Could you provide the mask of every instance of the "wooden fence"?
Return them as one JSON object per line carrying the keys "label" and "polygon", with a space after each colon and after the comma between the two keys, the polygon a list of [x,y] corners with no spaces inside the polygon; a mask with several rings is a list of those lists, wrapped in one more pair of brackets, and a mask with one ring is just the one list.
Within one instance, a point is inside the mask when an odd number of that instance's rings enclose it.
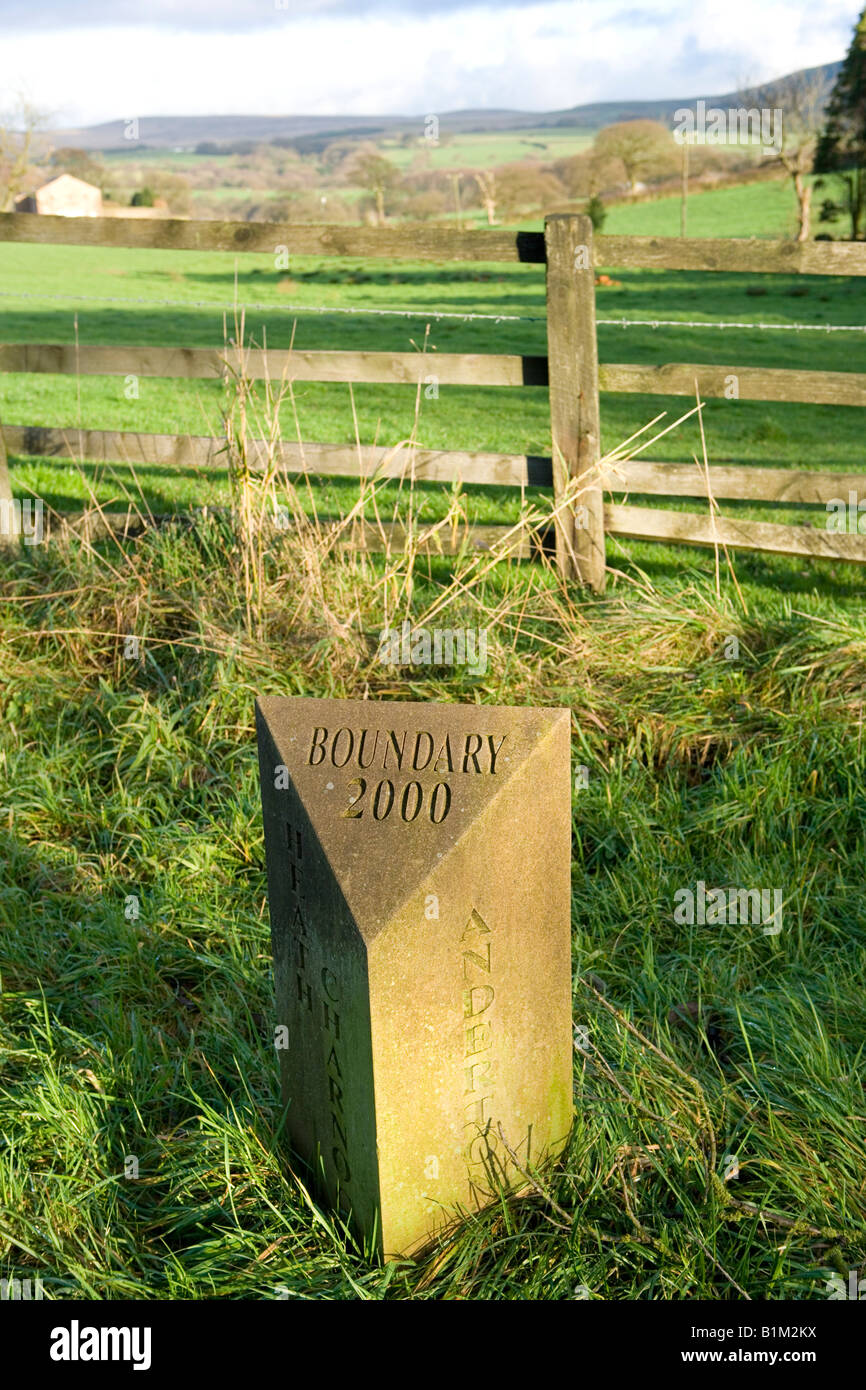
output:
{"label": "wooden fence", "polygon": [[[494,230],[465,231],[431,226],[376,229],[217,221],[72,218],[0,213],[0,240],[60,244],[270,253],[287,246],[293,255],[545,264],[548,355],[435,354],[435,375],[440,384],[487,386],[547,385],[550,400],[552,456],[419,450],[410,453],[415,478],[489,484],[552,486],[557,500],[556,545],[559,568],[601,592],[605,574],[605,534],[706,546],[717,545],[866,562],[866,537],[812,528],[605,502],[604,493],[821,504],[856,493],[866,498],[866,472],[855,474],[713,465],[708,468],[637,460],[600,467],[599,391],[634,392],[691,396],[722,397],[734,375],[739,399],[866,405],[866,374],[675,363],[655,366],[597,362],[594,270],[604,267],[856,276],[866,275],[866,244],[772,242],[755,239],[660,238],[596,236],[587,216],[549,216],[543,233]],[[345,351],[301,352],[1,343],[0,371],[213,378],[243,359],[246,374],[303,380],[418,384],[430,373],[431,359],[425,354]],[[219,462],[221,441],[180,436],[5,426],[3,433],[9,452],[191,466]],[[410,452],[322,443],[299,445],[284,443],[280,460],[285,469],[356,476],[382,469],[398,477],[409,467]],[[476,527],[471,542],[486,547],[511,527]],[[360,543],[375,545],[377,534],[361,529]],[[8,488],[0,460],[0,501]],[[519,554],[529,550],[517,535]]]}

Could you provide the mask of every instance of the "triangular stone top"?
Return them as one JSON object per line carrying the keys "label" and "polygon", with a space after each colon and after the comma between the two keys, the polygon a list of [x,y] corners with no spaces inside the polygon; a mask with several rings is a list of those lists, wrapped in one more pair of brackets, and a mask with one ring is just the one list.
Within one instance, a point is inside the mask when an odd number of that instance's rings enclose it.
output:
{"label": "triangular stone top", "polygon": [[[259,699],[260,744],[266,728],[274,745],[274,768],[262,765],[262,777],[278,790],[293,788],[364,940],[370,941],[419,888],[496,798],[506,794],[512,776],[570,714],[567,709],[271,697]],[[520,845],[492,842],[489,854],[510,856],[521,852]]]}

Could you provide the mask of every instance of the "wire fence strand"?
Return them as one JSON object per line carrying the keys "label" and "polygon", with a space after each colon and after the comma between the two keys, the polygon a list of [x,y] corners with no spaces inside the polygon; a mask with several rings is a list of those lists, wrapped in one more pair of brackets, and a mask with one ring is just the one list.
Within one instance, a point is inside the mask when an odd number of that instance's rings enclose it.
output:
{"label": "wire fence strand", "polygon": [[[425,319],[454,319],[462,321],[516,322],[535,323],[546,321],[545,316],[534,316],[417,309],[379,309],[369,307],[247,303],[229,304],[216,301],[172,301],[160,299],[74,295],[50,295],[0,291],[0,298],[19,301],[136,305],[182,309],[210,309],[221,312],[232,312],[236,309],[261,312],[285,312],[330,315],[386,316]],[[843,332],[866,333],[866,325],[834,324],[776,323],[745,321],[630,318],[622,316],[614,318],[596,318],[598,327],[642,328],[647,329],[672,328],[808,332]]]}

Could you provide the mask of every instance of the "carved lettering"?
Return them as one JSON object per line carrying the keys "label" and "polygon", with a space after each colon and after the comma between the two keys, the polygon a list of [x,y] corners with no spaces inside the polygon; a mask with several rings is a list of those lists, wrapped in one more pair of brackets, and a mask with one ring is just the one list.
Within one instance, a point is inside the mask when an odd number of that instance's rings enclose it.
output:
{"label": "carved lettering", "polygon": [[486,1011],[492,1003],[494,998],[494,990],[492,986],[481,985],[467,990],[463,993],[464,1009],[464,1017],[468,1018],[476,1016]]}
{"label": "carved lettering", "polygon": [[499,752],[508,735],[504,735],[494,747],[494,739],[492,735],[487,735],[490,755],[490,773],[495,774],[496,770],[495,763]]}
{"label": "carved lettering", "polygon": [[[382,779],[371,791],[370,801],[373,820],[378,823],[387,820],[394,810],[394,817],[409,825],[419,818],[428,792],[419,781],[411,781],[401,787],[389,779]],[[434,824],[441,824],[450,810],[452,795],[450,785],[441,781],[430,788],[427,809],[429,820]],[[342,818],[358,820],[365,816],[364,800],[367,792],[367,784],[365,778],[352,778],[348,785],[349,802],[341,813]]]}
{"label": "carved lettering", "polygon": [[485,1050],[490,1045],[491,1026],[489,1021],[483,1021],[469,1026],[465,1030],[466,1045],[464,1054],[467,1058]]}
{"label": "carved lettering", "polygon": [[[316,727],[313,732],[313,740],[308,761],[310,765],[315,766],[324,761],[326,751],[325,747],[327,739],[327,729],[322,727]],[[319,751],[320,757],[313,756]]]}
{"label": "carved lettering", "polygon": [[369,731],[365,729],[361,732],[358,747],[358,762],[360,767],[365,770],[371,766],[375,758],[378,747],[379,734],[376,730],[371,753],[368,761],[364,762],[364,753],[366,741],[368,737]]}
{"label": "carved lettering", "polygon": [[490,1115],[485,1113],[485,1104],[492,1099],[492,1093],[488,1093],[467,1104],[464,1111],[466,1118],[466,1126],[482,1126],[490,1119]]}
{"label": "carved lettering", "polygon": [[492,1084],[492,1079],[489,1075],[492,1064],[490,1058],[470,1064],[464,1071],[466,1080],[465,1093],[469,1094],[475,1092],[484,1085]]}
{"label": "carved lettering", "polygon": [[[461,937],[463,980],[469,987],[463,991],[463,1018],[469,1020],[464,1029],[464,1098],[464,1127],[466,1142],[464,1157],[472,1180],[473,1170],[489,1161],[497,1143],[491,1131],[495,1082],[494,1043],[494,1023],[491,1010],[495,997],[494,983],[478,983],[479,974],[490,978],[492,974],[492,940],[490,928],[474,908]],[[463,763],[478,753],[480,746],[472,748],[467,737]],[[496,750],[490,743],[491,766],[495,765]]]}
{"label": "carved lettering", "polygon": [[[354,749],[354,734],[347,728],[340,728],[334,737],[331,749],[331,760],[334,767],[342,768],[348,763]],[[345,756],[342,756],[342,749],[339,741],[345,736]],[[338,750],[341,755],[338,757]]]}
{"label": "carved lettering", "polygon": [[473,967],[489,973],[491,968],[491,961],[490,957],[491,947],[491,942],[486,943],[486,955],[482,955],[478,952],[465,950],[463,955],[464,963],[464,978],[468,980],[470,977],[470,968]]}
{"label": "carved lettering", "polygon": [[378,768],[384,771],[402,771],[404,762],[415,771],[429,769],[440,775],[460,772],[470,774],[497,775],[497,758],[508,735],[497,737],[492,734],[470,733],[463,738],[462,746],[447,733],[437,747],[433,735],[425,730],[409,730],[371,731],[367,729],[354,730],[344,726],[332,731],[323,726],[316,726],[312,732],[312,739],[307,761],[310,766],[320,766],[327,760],[332,766],[341,769],[351,765],[363,771]]}
{"label": "carved lettering", "polygon": [[341,1140],[344,1150],[348,1148],[348,1144],[346,1132],[343,1128],[336,1114],[332,1114],[332,1136]]}
{"label": "carved lettering", "polygon": [[465,744],[465,748],[463,760],[463,771],[466,772],[469,770],[468,764],[471,759],[475,772],[480,773],[481,769],[478,763],[477,754],[482,745],[482,735],[472,734],[467,736]]}
{"label": "carved lettering", "polygon": [[[341,1184],[348,1184],[351,1179],[345,1123],[342,1112],[343,1088],[343,1071],[336,1047],[341,1037],[341,1020],[336,1008],[332,1008],[340,999],[339,982],[335,973],[326,965],[317,970],[317,978],[325,998],[314,998],[313,986],[308,978],[310,943],[299,902],[296,903],[292,927],[297,964],[296,979],[297,997],[301,1012],[315,1018],[318,1004],[322,1005],[324,1029],[331,1035],[323,1082],[326,1087],[325,1100],[329,1108],[332,1128],[330,1154],[334,1169]],[[302,853],[301,834],[287,824],[286,831],[289,854],[296,850],[299,860]],[[297,895],[301,877],[300,870],[290,860],[292,888]],[[325,749],[326,741],[324,737],[314,741],[312,753],[317,748]],[[339,748],[336,738],[331,750]]]}
{"label": "carved lettering", "polygon": [[[419,731],[415,737],[415,744],[412,761],[412,766],[414,770],[423,770],[428,764],[433,753],[434,747],[434,741],[432,735],[425,731]],[[423,762],[419,761],[419,757],[421,752],[421,739],[426,740],[427,748],[426,756]]]}
{"label": "carved lettering", "polygon": [[[451,751],[450,738],[446,733],[445,740],[441,746],[433,766],[433,771],[439,773],[445,770],[452,773],[454,769]],[[445,762],[445,768],[439,767],[444,756]]]}
{"label": "carved lettering", "polygon": [[497,1137],[487,1126],[481,1133],[475,1134],[468,1144],[466,1153],[467,1161],[470,1165],[483,1165],[490,1160],[497,1147]]}
{"label": "carved lettering", "polygon": [[406,732],[404,731],[402,737],[398,743],[397,735],[394,731],[390,731],[384,754],[383,765],[384,770],[388,770],[388,755],[389,751],[393,752],[397,762],[397,769],[401,771],[406,737]]}
{"label": "carved lettering", "polygon": [[304,935],[307,935],[306,927],[301,908],[300,902],[297,902],[295,908],[291,924],[291,929]]}

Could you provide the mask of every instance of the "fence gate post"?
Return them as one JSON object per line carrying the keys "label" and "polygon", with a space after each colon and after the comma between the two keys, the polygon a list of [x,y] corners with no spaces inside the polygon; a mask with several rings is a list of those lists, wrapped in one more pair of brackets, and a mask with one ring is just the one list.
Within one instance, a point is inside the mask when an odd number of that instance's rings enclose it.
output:
{"label": "fence gate post", "polygon": [[7,543],[11,543],[18,534],[17,518],[14,507],[4,438],[1,425],[0,428],[0,547]]}
{"label": "fence gate post", "polygon": [[605,549],[603,499],[597,469],[600,452],[600,437],[594,276],[591,219],[585,215],[556,214],[545,218],[548,359],[555,501],[560,501],[570,481],[575,503],[558,514],[556,529],[557,563],[563,575],[577,578],[599,593],[605,586]]}

